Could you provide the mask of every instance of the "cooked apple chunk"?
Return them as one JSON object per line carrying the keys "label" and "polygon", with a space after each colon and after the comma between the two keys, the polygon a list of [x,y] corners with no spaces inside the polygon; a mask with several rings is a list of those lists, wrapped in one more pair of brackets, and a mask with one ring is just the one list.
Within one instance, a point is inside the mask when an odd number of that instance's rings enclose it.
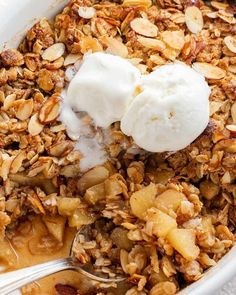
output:
{"label": "cooked apple chunk", "polygon": [[174,249],[180,253],[185,259],[190,260],[195,260],[198,256],[200,252],[199,248],[196,246],[195,241],[195,231],[191,229],[174,229],[167,235],[167,239]]}
{"label": "cooked apple chunk", "polygon": [[57,241],[62,242],[63,240],[64,232],[65,228],[66,218],[61,216],[53,216],[45,215],[47,216],[43,216],[43,220],[49,232]]}
{"label": "cooked apple chunk", "polygon": [[82,226],[83,225],[87,225],[93,223],[95,220],[94,216],[91,215],[84,211],[80,209],[76,209],[76,210],[73,215],[68,218],[70,228],[71,227],[76,227],[78,228]]}
{"label": "cooked apple chunk", "polygon": [[141,219],[144,219],[144,216],[146,212],[149,208],[154,207],[154,203],[156,194],[156,188],[155,184],[151,183],[151,184],[144,188],[143,188],[140,190],[133,193],[130,199],[130,204],[132,212],[134,215]]}
{"label": "cooked apple chunk", "polygon": [[147,213],[145,218],[147,221],[148,222],[153,222],[153,234],[157,236],[158,237],[165,237],[172,229],[177,228],[177,224],[175,219],[171,217],[167,214],[158,209],[154,208],[147,210]]}
{"label": "cooked apple chunk", "polygon": [[65,216],[71,216],[78,207],[79,207],[80,203],[80,199],[78,198],[59,197],[58,197],[57,200],[57,205],[59,214]]}
{"label": "cooked apple chunk", "polygon": [[173,189],[168,189],[156,197],[155,204],[156,207],[161,210],[170,210],[170,209],[176,212],[181,202],[182,201],[186,200],[186,198],[184,194]]}

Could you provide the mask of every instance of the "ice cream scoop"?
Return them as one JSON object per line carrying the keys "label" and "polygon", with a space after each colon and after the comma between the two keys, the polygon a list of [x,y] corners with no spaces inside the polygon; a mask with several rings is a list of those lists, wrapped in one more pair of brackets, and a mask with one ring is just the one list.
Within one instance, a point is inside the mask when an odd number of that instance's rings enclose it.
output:
{"label": "ice cream scoop", "polygon": [[121,120],[121,129],[127,136],[132,136],[136,144],[147,151],[154,152],[176,151],[185,148],[199,136],[203,132],[207,125],[209,120],[209,102],[210,88],[203,77],[187,65],[177,63],[162,66],[154,71],[150,75],[143,76],[141,85],[142,91],[133,101],[124,115]]}
{"label": "ice cream scoop", "polygon": [[139,85],[141,75],[139,70],[128,61],[118,56],[102,53],[101,52],[86,55],[79,70],[70,83],[68,89],[66,101],[75,112],[80,111],[86,111],[94,121],[96,126],[105,128],[114,122],[119,121],[128,108],[134,97],[135,88]]}

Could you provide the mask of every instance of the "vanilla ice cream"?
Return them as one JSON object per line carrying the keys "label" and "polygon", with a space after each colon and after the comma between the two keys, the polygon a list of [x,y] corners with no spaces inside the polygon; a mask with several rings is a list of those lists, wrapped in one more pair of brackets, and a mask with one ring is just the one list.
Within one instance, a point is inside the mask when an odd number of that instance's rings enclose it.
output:
{"label": "vanilla ice cream", "polygon": [[163,66],[159,68],[150,74],[143,77],[141,86],[143,91],[135,98],[130,106],[121,120],[121,129],[127,136],[132,136],[136,144],[147,151],[154,152],[176,151],[184,148],[192,142],[203,132],[207,125],[209,120],[209,101],[210,89],[203,76],[202,76],[186,65],[176,63]]}
{"label": "vanilla ice cream", "polygon": [[87,112],[94,121],[96,126],[105,128],[114,122],[119,121],[127,110],[134,97],[134,93],[137,86],[139,85],[141,76],[140,71],[128,61],[120,57],[103,53],[93,53],[85,56],[82,64],[79,70],[69,85],[67,95],[66,102],[75,112],[82,111]]}

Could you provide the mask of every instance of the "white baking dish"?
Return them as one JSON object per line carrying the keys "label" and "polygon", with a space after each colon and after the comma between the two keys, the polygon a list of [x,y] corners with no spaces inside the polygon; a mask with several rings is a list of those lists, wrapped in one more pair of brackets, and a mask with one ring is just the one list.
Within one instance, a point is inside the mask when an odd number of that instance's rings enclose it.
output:
{"label": "white baking dish", "polygon": [[[43,17],[53,17],[69,0],[0,0],[0,50],[7,47],[16,47],[21,39],[23,34],[38,20]],[[236,245],[215,267],[208,271],[206,275],[202,279],[183,290],[178,294],[185,295],[211,295],[217,292],[222,286],[236,275]],[[236,289],[235,292],[228,291],[226,294],[231,295],[236,294]]]}

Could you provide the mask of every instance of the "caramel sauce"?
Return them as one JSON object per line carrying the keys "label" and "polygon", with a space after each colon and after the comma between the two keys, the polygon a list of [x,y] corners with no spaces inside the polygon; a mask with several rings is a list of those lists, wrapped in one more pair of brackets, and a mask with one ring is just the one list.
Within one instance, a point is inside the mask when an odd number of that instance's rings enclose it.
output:
{"label": "caramel sauce", "polygon": [[[0,242],[0,270],[9,271],[61,258],[66,258],[69,254],[71,246],[76,230],[68,227],[65,228],[64,239],[64,243],[59,243],[52,238],[48,232],[40,217],[30,217],[28,221],[21,223],[17,229],[8,233],[5,241]],[[51,295],[56,294],[55,285],[58,284],[67,284],[78,288],[84,278],[74,271],[65,271],[48,276],[23,288],[22,289],[22,295]]]}

